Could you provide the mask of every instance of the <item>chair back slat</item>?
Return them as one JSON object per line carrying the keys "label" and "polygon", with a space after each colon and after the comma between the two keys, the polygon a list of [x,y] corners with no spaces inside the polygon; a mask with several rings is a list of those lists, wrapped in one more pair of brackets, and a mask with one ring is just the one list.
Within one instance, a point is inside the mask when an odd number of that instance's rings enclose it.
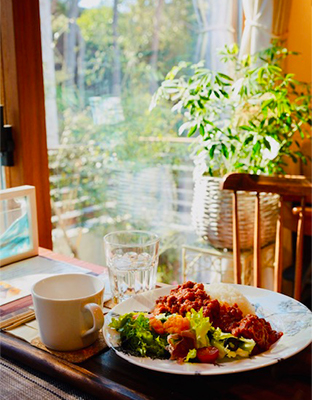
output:
{"label": "chair back slat", "polygon": [[233,196],[233,246],[234,268],[234,277],[235,283],[240,284],[241,282],[241,270],[240,249],[239,224],[238,215],[238,210],[237,193],[238,192],[234,191]]}
{"label": "chair back slat", "polygon": [[[256,192],[255,209],[254,238],[254,285],[261,288],[261,245],[260,241],[261,233],[260,193],[274,193],[280,195],[280,213],[277,224],[274,273],[274,290],[281,293],[282,287],[283,253],[283,231],[284,223],[283,216],[286,209],[284,201],[301,201],[301,205],[298,212],[298,222],[296,226],[297,233],[294,296],[299,301],[301,292],[302,265],[303,251],[303,240],[305,228],[305,202],[311,203],[312,195],[312,184],[305,176],[273,176],[255,175],[243,173],[230,173],[224,177],[220,185],[220,189],[227,189],[233,191],[233,236],[234,278],[236,283],[241,283],[240,239],[239,234],[238,207],[238,198],[237,194],[239,191]],[[307,225],[311,226],[310,221],[307,221]]]}

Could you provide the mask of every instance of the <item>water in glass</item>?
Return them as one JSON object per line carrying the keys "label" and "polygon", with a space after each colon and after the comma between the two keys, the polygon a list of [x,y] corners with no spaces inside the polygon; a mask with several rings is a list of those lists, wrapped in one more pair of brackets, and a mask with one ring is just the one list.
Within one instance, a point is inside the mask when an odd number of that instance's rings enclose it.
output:
{"label": "water in glass", "polygon": [[110,282],[112,291],[119,302],[124,300],[138,293],[153,289],[154,289],[156,284],[157,264],[157,260],[149,254],[144,252],[139,254],[133,251],[122,254],[116,254],[110,259],[109,264]]}

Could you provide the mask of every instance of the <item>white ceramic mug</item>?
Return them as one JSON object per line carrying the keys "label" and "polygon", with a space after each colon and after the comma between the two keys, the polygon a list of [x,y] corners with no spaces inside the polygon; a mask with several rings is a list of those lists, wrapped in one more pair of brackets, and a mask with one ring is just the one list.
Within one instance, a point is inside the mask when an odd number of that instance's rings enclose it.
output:
{"label": "white ceramic mug", "polygon": [[63,274],[51,276],[41,280],[34,284],[31,291],[33,300],[36,318],[38,322],[40,338],[43,344],[52,349],[62,351],[68,351],[77,350],[91,345],[98,338],[98,331],[102,328],[104,321],[102,306],[103,302],[104,286],[103,281],[94,276],[78,273],[74,274]]}

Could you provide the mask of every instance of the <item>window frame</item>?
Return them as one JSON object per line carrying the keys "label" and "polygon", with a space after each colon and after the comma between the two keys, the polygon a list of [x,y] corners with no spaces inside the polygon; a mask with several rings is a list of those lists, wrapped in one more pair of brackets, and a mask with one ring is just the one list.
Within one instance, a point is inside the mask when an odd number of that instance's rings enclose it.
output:
{"label": "window frame", "polygon": [[40,28],[39,0],[0,0],[0,7],[1,73],[1,95],[4,106],[4,122],[11,125],[15,144],[14,155],[14,166],[5,168],[6,187],[8,188],[25,185],[32,185],[36,187],[39,241],[40,246],[52,250],[52,232],[49,175],[45,115],[43,75]]}

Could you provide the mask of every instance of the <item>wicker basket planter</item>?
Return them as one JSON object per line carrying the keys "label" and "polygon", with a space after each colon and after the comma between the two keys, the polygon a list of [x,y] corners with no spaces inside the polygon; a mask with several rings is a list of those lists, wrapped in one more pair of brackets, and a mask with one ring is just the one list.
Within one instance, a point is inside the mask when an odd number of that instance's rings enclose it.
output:
{"label": "wicker basket planter", "polygon": [[[232,228],[232,192],[219,189],[221,178],[211,177],[200,177],[195,181],[194,192],[192,207],[192,222],[197,234],[206,240],[213,246],[220,249],[233,249]],[[255,194],[242,192],[238,194],[238,208],[241,250],[246,250],[252,248],[253,244],[254,211],[255,205]],[[276,223],[278,215],[278,208],[279,196],[272,194],[263,194],[260,195],[261,219],[261,247],[275,241]]]}

